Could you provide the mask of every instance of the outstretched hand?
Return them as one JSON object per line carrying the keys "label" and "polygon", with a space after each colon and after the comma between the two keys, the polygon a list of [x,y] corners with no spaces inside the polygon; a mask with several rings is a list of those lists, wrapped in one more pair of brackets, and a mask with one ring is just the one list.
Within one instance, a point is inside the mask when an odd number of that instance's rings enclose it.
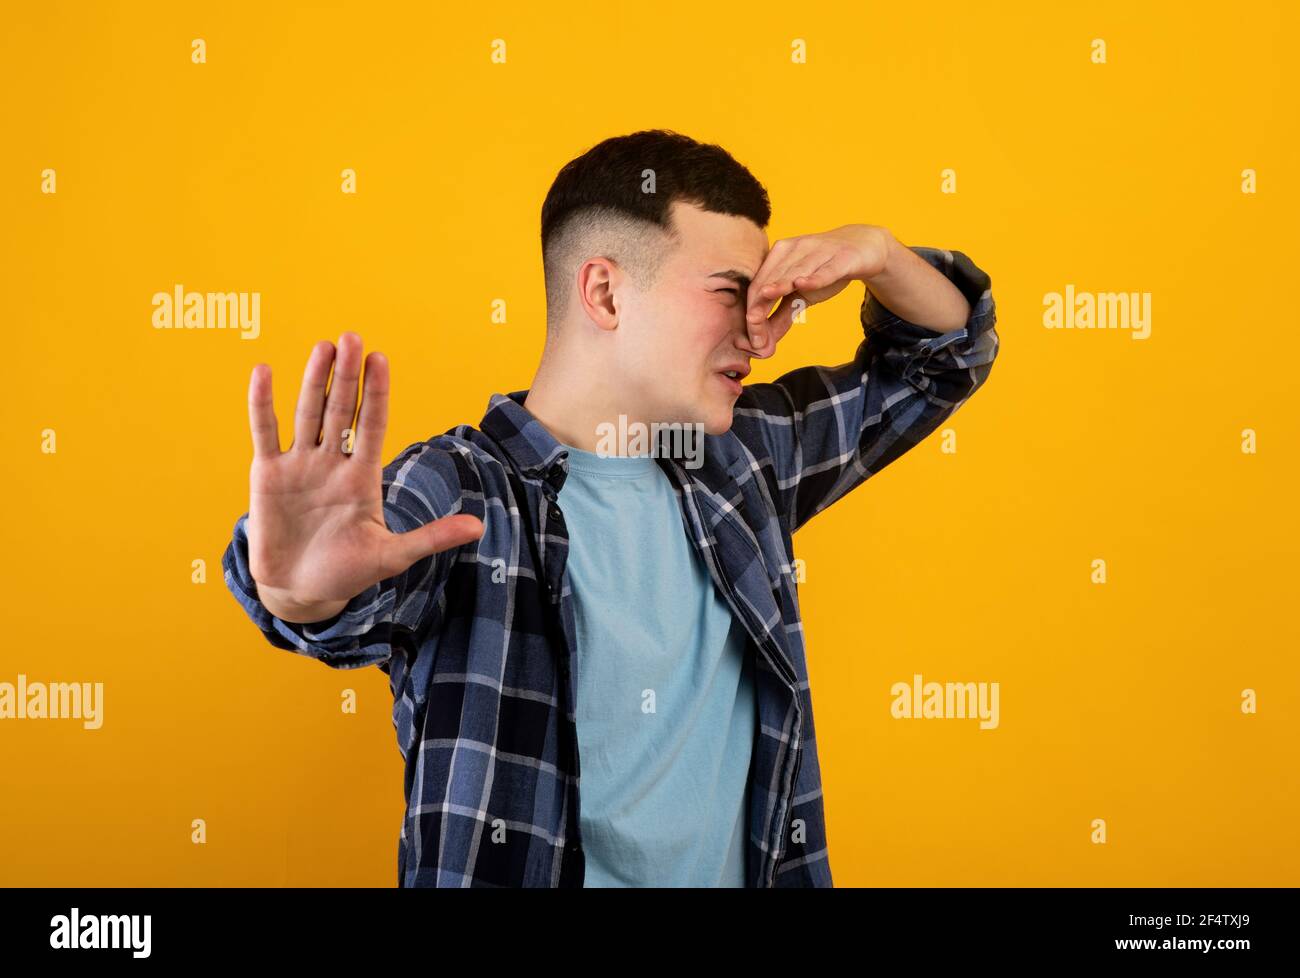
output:
{"label": "outstretched hand", "polygon": [[281,453],[273,404],[270,366],[260,363],[253,368],[249,388],[249,416],[254,452],[251,468],[248,531],[250,573],[257,584],[259,600],[277,617],[294,622],[320,622],[340,612],[351,598],[376,583],[400,573],[422,558],[479,539],[485,527],[477,517],[460,514],[444,517],[407,532],[391,533],[384,519],[382,450],[389,399],[389,364],[383,355],[374,351],[364,360],[364,386],[358,413],[357,400],[363,365],[361,337],[349,331],[340,337],[337,349],[328,340],[317,343],[307,360],[296,410],[294,438],[289,449]]}

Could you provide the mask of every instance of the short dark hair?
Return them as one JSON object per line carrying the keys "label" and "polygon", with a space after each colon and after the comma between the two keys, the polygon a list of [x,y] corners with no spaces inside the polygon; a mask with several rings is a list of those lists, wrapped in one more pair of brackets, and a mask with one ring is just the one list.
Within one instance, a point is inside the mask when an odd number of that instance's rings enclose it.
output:
{"label": "short dark hair", "polygon": [[[755,177],[720,146],[702,143],[671,130],[654,129],[606,139],[565,165],[558,173],[541,208],[541,232],[548,324],[559,323],[578,264],[597,253],[615,259],[643,289],[654,283],[664,258],[677,243],[677,229],[671,225],[671,205],[679,200],[712,212],[745,217],[764,229],[772,216],[767,192]],[[652,178],[654,193],[642,188]]]}

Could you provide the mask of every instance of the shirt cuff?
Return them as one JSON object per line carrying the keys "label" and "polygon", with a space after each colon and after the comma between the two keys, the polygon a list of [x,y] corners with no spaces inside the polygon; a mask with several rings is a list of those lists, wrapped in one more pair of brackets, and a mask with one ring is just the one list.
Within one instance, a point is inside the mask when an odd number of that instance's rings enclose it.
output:
{"label": "shirt cuff", "polygon": [[347,649],[356,644],[356,636],[364,634],[378,622],[385,620],[394,600],[394,594],[383,592],[379,584],[373,585],[354,597],[335,616],[318,622],[306,623],[289,622],[273,615],[258,598],[256,581],[251,576],[248,563],[247,513],[237,520],[232,538],[223,556],[224,582],[251,620],[277,646],[317,655]]}

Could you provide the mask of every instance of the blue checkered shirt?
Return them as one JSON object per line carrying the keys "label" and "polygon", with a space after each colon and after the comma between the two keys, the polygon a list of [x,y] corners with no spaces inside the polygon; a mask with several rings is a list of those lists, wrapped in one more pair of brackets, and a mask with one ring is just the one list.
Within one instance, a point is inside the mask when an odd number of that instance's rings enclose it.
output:
{"label": "blue checkered shirt", "polygon": [[[398,886],[582,886],[584,861],[579,827],[580,769],[574,710],[575,614],[565,566],[569,540],[557,497],[568,472],[565,448],[525,409],[523,392],[492,396],[478,430],[466,424],[403,450],[383,471],[384,514],[390,530],[405,531],[451,513],[471,513],[486,524],[480,540],[428,558],[355,596],[339,614],[324,622],[297,625],[275,617],[260,603],[249,569],[245,513],[222,559],[226,584],[270,644],[343,670],[375,664],[390,677],[394,724],[405,769],[406,806],[398,844]],[[934,432],[986,380],[999,348],[989,276],[958,251],[912,247],[960,289],[973,308],[964,327],[944,334],[894,317],[868,290],[860,311],[865,335],[851,361],[836,367],[808,366],[745,388],[736,403],[731,430],[704,438],[701,466],[660,453],[657,462],[675,487],[685,531],[748,637],[747,654],[754,655],[758,725],[751,769],[752,803],[748,818],[747,881],[748,886],[831,886],[821,781],[791,537],[804,523]]]}

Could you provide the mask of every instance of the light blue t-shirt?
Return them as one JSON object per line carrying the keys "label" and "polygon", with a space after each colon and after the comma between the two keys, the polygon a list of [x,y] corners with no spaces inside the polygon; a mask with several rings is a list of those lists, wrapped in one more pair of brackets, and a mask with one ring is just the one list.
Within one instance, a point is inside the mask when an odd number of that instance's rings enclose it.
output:
{"label": "light blue t-shirt", "polygon": [[580,829],[585,852],[585,886],[745,887],[746,841],[750,793],[749,770],[756,729],[752,660],[746,653],[746,633],[716,588],[688,537],[672,485],[652,457],[606,457],[567,446],[569,471],[558,500],[571,539],[567,565],[574,601],[576,626],[575,707],[580,769]]}

